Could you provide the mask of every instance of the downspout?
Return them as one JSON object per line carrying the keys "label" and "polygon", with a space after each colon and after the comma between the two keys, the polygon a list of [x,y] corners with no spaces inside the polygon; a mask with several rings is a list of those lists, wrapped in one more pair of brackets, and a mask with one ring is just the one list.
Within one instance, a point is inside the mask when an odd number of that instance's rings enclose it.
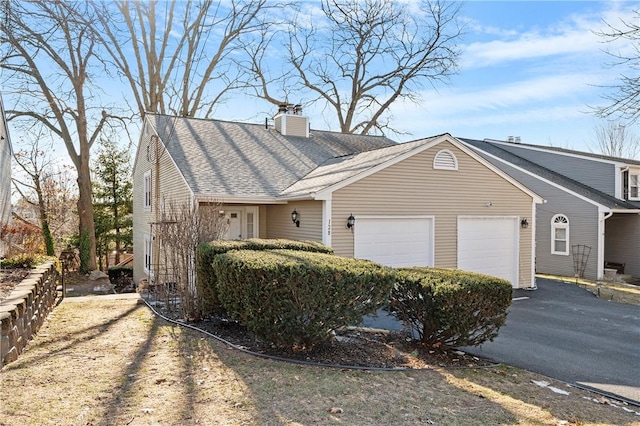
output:
{"label": "downspout", "polygon": [[612,211],[605,212],[598,224],[598,254],[597,275],[597,279],[602,279],[604,276],[604,266],[605,232],[605,221],[613,215]]}
{"label": "downspout", "polygon": [[322,240],[323,244],[329,247],[332,247],[332,199],[322,200]]}

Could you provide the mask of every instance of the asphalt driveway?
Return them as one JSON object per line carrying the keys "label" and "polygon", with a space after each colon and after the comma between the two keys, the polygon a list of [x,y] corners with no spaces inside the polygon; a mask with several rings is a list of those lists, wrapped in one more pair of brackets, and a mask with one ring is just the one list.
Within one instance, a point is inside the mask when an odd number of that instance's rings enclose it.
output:
{"label": "asphalt driveway", "polygon": [[[505,325],[500,330],[499,335],[495,340],[476,347],[463,349],[478,356],[511,365],[561,380],[613,394],[640,403],[640,307],[612,302],[597,298],[591,293],[573,284],[537,278],[538,291],[514,290],[514,299]],[[380,316],[376,319],[368,318],[363,325],[375,327],[396,329],[399,325],[389,318]]]}
{"label": "asphalt driveway", "polygon": [[537,278],[538,291],[514,290],[514,298],[506,323],[495,340],[474,348],[464,348],[467,352],[546,375],[550,377],[611,393],[640,403],[640,307],[606,301],[575,285],[566,283]]}

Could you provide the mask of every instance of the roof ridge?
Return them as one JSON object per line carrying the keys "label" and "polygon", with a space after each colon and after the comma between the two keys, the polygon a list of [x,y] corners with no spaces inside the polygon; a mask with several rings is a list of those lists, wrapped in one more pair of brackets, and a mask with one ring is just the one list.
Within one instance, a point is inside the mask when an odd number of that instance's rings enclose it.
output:
{"label": "roof ridge", "polygon": [[[565,148],[560,147],[531,144],[521,143],[511,143],[513,145],[540,149],[554,152],[562,153],[580,155],[592,158],[633,164],[640,165],[640,161],[638,160],[629,158],[612,156],[608,155]],[[496,139],[487,138],[483,140],[488,143],[492,143],[511,144],[507,141]]]}
{"label": "roof ridge", "polygon": [[[192,117],[149,112],[145,112],[145,116],[152,116],[163,117],[169,119],[175,119],[196,120],[204,122],[210,122],[225,123],[239,125],[258,126],[264,128],[266,124],[262,123],[234,120],[226,120],[215,118]],[[394,142],[385,135],[374,135],[354,133],[346,133],[335,130],[327,130],[310,128],[310,132],[319,132],[327,134],[334,134],[359,138],[371,138],[386,139],[392,142]],[[274,126],[269,126],[269,129],[274,129]],[[282,135],[285,136],[292,136],[290,135]]]}

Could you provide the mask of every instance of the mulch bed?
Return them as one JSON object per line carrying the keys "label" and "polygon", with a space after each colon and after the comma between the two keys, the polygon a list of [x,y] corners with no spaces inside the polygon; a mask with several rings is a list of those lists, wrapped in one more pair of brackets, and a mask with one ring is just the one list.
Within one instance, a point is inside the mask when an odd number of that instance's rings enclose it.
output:
{"label": "mulch bed", "polygon": [[[212,318],[189,324],[206,331],[241,348],[258,354],[291,360],[339,366],[399,369],[454,368],[460,367],[479,368],[494,365],[490,361],[473,356],[452,348],[435,348],[423,345],[411,338],[408,332],[370,329],[366,328],[350,327],[337,331],[332,338],[309,351],[282,350],[254,337],[240,324],[231,320],[219,318]],[[164,316],[171,317],[171,312],[161,312]]]}
{"label": "mulch bed", "polygon": [[[436,348],[425,346],[410,338],[410,334],[406,332],[367,329],[352,327],[337,331],[334,337],[310,351],[283,351],[250,335],[244,327],[234,321],[220,318],[213,318],[191,324],[246,350],[264,355],[284,358],[299,361],[341,366],[349,366],[379,368],[407,368],[411,369],[465,367],[476,368],[492,365],[491,362],[451,348]],[[28,274],[30,270],[14,269],[0,270],[0,300],[6,298],[14,287]],[[83,277],[78,274],[70,274],[68,285],[81,287]],[[160,312],[169,317],[173,317],[171,312]],[[93,285],[85,293],[90,294],[94,290]]]}

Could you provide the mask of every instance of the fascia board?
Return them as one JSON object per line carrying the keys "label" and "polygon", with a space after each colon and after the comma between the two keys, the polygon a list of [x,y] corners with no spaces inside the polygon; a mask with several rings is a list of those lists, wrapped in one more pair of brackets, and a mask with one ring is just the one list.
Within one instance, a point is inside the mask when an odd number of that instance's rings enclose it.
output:
{"label": "fascia board", "polygon": [[[205,202],[214,203],[228,204],[232,203],[239,204],[287,204],[288,200],[272,198],[273,197],[236,197],[223,194],[218,195],[214,194],[212,195],[195,195],[194,197],[197,202],[201,203]],[[310,199],[308,196],[306,199]]]}

